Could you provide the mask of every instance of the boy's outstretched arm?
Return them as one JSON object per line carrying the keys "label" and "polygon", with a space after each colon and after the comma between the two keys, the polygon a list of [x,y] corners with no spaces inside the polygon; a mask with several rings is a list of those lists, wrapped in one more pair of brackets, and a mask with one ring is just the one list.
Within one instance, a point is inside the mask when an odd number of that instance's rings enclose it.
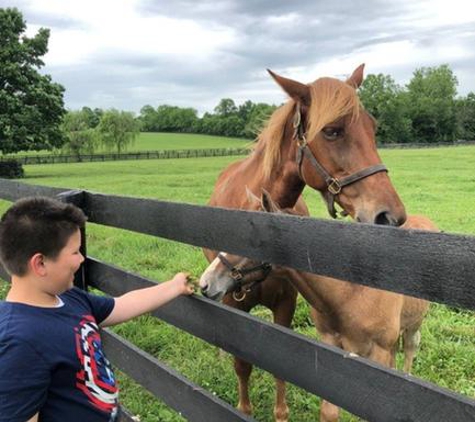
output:
{"label": "boy's outstretched arm", "polygon": [[100,325],[104,327],[121,323],[135,317],[154,310],[175,298],[181,295],[189,295],[193,293],[193,288],[188,282],[186,273],[178,273],[170,280],[148,288],[131,291],[119,297],[115,298],[115,305],[112,312]]}

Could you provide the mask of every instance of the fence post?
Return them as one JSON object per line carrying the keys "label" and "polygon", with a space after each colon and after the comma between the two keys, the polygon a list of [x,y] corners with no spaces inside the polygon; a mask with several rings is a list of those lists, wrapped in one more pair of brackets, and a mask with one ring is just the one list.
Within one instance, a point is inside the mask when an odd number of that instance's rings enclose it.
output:
{"label": "fence post", "polygon": [[[62,192],[56,196],[60,201],[72,204],[84,210],[85,200],[85,191],[77,190],[71,190],[69,191]],[[79,269],[76,273],[74,279],[74,285],[79,288],[83,290],[87,291],[88,287],[87,285],[86,264],[85,266],[86,260],[81,265]],[[87,257],[86,238],[86,232],[85,227],[80,229],[81,237],[81,241],[80,252],[85,258]]]}

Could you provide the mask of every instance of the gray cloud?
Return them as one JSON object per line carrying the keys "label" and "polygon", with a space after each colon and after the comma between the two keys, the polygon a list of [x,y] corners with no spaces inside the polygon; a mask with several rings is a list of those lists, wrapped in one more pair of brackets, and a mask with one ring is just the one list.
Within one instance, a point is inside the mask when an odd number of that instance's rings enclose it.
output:
{"label": "gray cloud", "polygon": [[[190,20],[207,29],[229,29],[234,35],[234,42],[222,46],[204,63],[196,58],[167,54],[157,55],[138,53],[124,55],[119,47],[99,52],[91,57],[89,62],[74,66],[47,66],[45,70],[66,87],[66,100],[69,107],[76,108],[86,105],[93,107],[110,107],[138,111],[145,104],[157,105],[164,103],[195,107],[202,112],[213,108],[224,97],[279,103],[284,96],[266,73],[266,67],[285,74],[292,69],[313,69],[320,65],[353,57],[380,46],[406,41],[430,58],[408,57],[407,62],[394,64],[381,62],[375,72],[389,73],[399,83],[406,82],[416,68],[448,63],[455,72],[460,71],[460,93],[475,91],[475,83],[466,76],[475,64],[475,30],[473,22],[463,24],[421,25],[419,20],[431,11],[428,0],[391,2],[380,0],[347,0],[335,2],[308,0],[292,2],[285,0],[256,0],[252,1],[224,0],[219,2],[187,0],[168,1],[142,0],[138,6],[138,11],[143,18],[159,16],[177,19],[177,25],[184,20]],[[69,18],[62,19],[45,14],[30,14],[26,2],[21,0],[15,2],[21,10],[23,5],[28,22],[54,28],[84,27],[85,23]],[[431,56],[441,43],[452,44],[465,51],[465,55]],[[346,72],[350,73],[359,62],[355,61]],[[159,42],[174,42],[166,39]]]}

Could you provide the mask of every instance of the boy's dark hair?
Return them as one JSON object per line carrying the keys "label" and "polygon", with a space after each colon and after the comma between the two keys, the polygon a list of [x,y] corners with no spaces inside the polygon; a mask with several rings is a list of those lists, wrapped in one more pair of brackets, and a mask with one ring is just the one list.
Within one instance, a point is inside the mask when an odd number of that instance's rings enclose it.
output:
{"label": "boy's dark hair", "polygon": [[40,253],[49,258],[55,259],[67,243],[70,237],[79,229],[84,227],[86,218],[82,210],[71,204],[67,204],[51,198],[43,197],[28,197],[17,201],[5,212],[0,221],[0,259],[7,273],[23,277],[27,272],[29,259],[36,253]]}

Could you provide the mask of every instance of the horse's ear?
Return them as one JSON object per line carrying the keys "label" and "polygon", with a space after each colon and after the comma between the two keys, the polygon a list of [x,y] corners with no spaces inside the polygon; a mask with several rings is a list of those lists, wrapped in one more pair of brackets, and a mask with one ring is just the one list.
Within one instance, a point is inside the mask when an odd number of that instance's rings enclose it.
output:
{"label": "horse's ear", "polygon": [[261,199],[254,194],[246,185],[245,187],[246,195],[249,203],[251,206],[254,202],[255,205],[260,204],[261,204]]}
{"label": "horse's ear", "polygon": [[360,87],[363,81],[364,77],[364,68],[365,64],[363,63],[355,69],[351,76],[347,79],[346,83],[354,87],[355,89]]}
{"label": "horse's ear", "polygon": [[290,97],[296,101],[301,103],[306,106],[310,106],[311,99],[309,86],[294,80],[280,76],[268,69],[267,70],[272,77],[279,85]]}
{"label": "horse's ear", "polygon": [[264,189],[262,189],[261,200],[262,208],[264,211],[274,213],[281,212],[281,210],[278,206],[272,199],[269,193]]}

